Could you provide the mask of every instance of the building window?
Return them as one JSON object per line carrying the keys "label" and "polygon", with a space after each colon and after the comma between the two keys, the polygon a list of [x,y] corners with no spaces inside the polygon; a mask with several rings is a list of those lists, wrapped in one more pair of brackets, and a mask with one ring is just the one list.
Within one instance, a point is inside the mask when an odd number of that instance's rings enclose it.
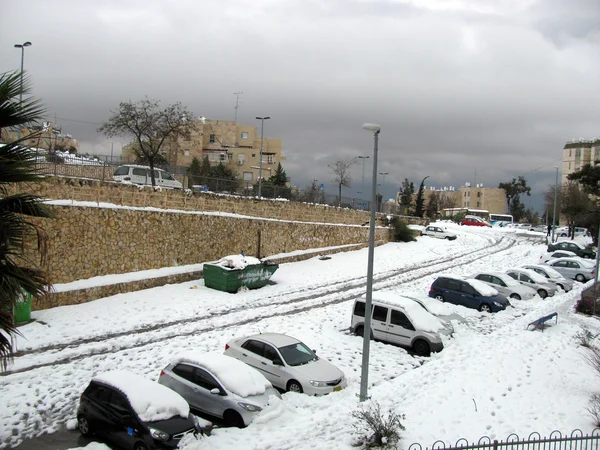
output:
{"label": "building window", "polygon": [[246,181],[252,181],[253,179],[253,173],[251,172],[244,172],[243,175],[243,180]]}
{"label": "building window", "polygon": [[233,160],[233,155],[234,157],[233,153],[228,153],[227,156],[228,156],[228,160],[231,161]]}
{"label": "building window", "polygon": [[242,132],[241,134],[241,138],[243,139],[247,139],[248,137],[248,132]]}
{"label": "building window", "polygon": [[481,191],[477,192],[477,197],[480,198],[481,196],[481,192],[479,192]]}
{"label": "building window", "polygon": [[267,163],[270,164],[274,164],[275,160],[274,162],[274,156],[272,155],[268,155],[267,158]]}
{"label": "building window", "polygon": [[256,156],[256,154],[254,153],[252,153],[252,158],[255,158]]}
{"label": "building window", "polygon": [[481,206],[479,200],[477,203],[477,207],[480,207]]}
{"label": "building window", "polygon": [[184,154],[185,156],[189,156],[190,155],[190,151],[188,150],[184,150]]}
{"label": "building window", "polygon": [[575,156],[576,158],[580,158],[581,154],[581,149],[576,149]]}
{"label": "building window", "polygon": [[210,134],[209,139],[210,143],[215,143],[216,139],[215,138],[215,134]]}
{"label": "building window", "polygon": [[568,169],[571,170],[571,162],[569,162],[568,165]]}
{"label": "building window", "polygon": [[219,160],[222,162],[226,161],[227,157],[226,154],[222,153],[219,156]]}

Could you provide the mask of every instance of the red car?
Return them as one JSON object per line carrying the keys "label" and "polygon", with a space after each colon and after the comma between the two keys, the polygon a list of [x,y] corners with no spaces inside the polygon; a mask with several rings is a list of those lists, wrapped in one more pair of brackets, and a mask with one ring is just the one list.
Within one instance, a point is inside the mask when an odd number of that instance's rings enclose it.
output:
{"label": "red car", "polygon": [[461,221],[461,225],[475,226],[492,227],[489,223],[485,221],[481,218],[477,216],[465,216],[465,218]]}

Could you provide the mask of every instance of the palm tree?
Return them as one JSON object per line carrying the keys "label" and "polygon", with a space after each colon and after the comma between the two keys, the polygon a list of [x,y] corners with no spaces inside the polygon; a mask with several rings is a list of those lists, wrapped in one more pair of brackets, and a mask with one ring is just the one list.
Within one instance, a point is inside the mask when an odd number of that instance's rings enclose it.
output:
{"label": "palm tree", "polygon": [[[40,198],[30,194],[19,194],[9,195],[8,187],[12,184],[35,181],[39,179],[35,166],[36,161],[30,149],[23,145],[24,137],[13,142],[0,146],[0,366],[3,370],[14,352],[12,342],[17,332],[12,315],[16,300],[24,291],[36,295],[46,293],[48,284],[44,272],[38,268],[35,260],[25,251],[25,247],[32,242],[36,243],[42,262],[46,252],[46,235],[41,227],[30,221],[30,217],[51,218],[50,210],[42,203]],[[19,103],[20,93],[27,94],[31,88],[28,77],[21,86],[20,71],[0,74],[0,135],[5,127],[26,126],[39,120],[43,112],[39,100],[26,97]],[[29,134],[28,139],[34,137]]]}

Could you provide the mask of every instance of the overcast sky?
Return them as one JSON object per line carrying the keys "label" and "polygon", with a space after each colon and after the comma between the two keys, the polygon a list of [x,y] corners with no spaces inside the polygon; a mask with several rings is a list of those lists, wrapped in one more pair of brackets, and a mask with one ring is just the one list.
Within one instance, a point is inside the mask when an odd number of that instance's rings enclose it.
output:
{"label": "overcast sky", "polygon": [[[265,136],[281,138],[286,158],[284,166],[294,185],[302,187],[316,179],[334,193],[330,166],[337,160],[369,155],[365,165],[365,191],[370,192],[373,152],[373,136],[360,128],[365,121],[381,124],[378,172],[387,172],[382,190],[385,198],[393,197],[405,177],[417,184],[428,175],[427,186],[461,186],[467,181],[492,186],[524,174],[535,194],[524,202],[542,211],[541,193],[555,180],[555,166],[560,164],[564,143],[572,138],[600,136],[600,6],[597,0],[145,0],[4,0],[0,22],[0,72],[19,69],[21,53],[13,44],[32,41],[25,53],[25,67],[32,79],[35,95],[43,99],[51,119],[57,117],[64,131],[81,140],[83,152],[110,154],[111,142],[95,130],[122,101],[154,97],[165,105],[180,101],[198,116],[214,119],[234,120],[235,92],[243,91],[237,121],[242,124],[258,124],[254,116],[271,116],[265,124]],[[360,196],[362,164],[353,165],[353,184],[343,195]],[[113,139],[116,154],[126,141]]]}

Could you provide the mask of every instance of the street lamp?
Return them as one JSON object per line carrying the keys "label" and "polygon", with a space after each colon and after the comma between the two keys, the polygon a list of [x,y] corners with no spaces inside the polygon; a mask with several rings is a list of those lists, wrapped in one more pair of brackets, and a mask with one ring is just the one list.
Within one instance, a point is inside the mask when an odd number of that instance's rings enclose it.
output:
{"label": "street lamp", "polygon": [[557,200],[558,180],[558,167],[555,167],[556,171],[556,178],[555,187],[554,198],[553,219],[553,224],[551,242],[554,242],[556,225],[556,218]]}
{"label": "street lamp", "polygon": [[377,165],[378,143],[378,139],[380,132],[380,126],[372,123],[364,123],[362,128],[374,134],[374,148],[372,190],[370,214],[369,241],[367,279],[366,291],[365,314],[365,325],[363,335],[363,349],[361,373],[360,393],[359,400],[362,402],[367,400],[368,382],[369,348],[370,341],[371,319],[372,314],[371,310],[372,300],[373,269],[374,251],[376,208]]}
{"label": "street lamp", "polygon": [[264,121],[271,119],[269,118],[271,117],[268,116],[264,117],[256,117],[257,120],[261,120],[261,132],[260,151],[259,174],[258,197],[261,198],[262,190],[262,170],[263,148],[263,143]]}
{"label": "street lamp", "polygon": [[362,159],[362,181],[361,194],[365,195],[364,194],[364,176],[365,178],[364,172],[365,164],[364,166],[365,160],[365,159],[369,159],[369,156],[358,156],[359,159]]}
{"label": "street lamp", "polygon": [[15,44],[14,47],[16,48],[20,48],[22,53],[21,58],[21,63],[20,84],[20,101],[19,105],[20,107],[22,103],[23,81],[24,59],[24,53],[25,47],[31,46],[32,44],[31,42],[27,41],[22,44]]}

